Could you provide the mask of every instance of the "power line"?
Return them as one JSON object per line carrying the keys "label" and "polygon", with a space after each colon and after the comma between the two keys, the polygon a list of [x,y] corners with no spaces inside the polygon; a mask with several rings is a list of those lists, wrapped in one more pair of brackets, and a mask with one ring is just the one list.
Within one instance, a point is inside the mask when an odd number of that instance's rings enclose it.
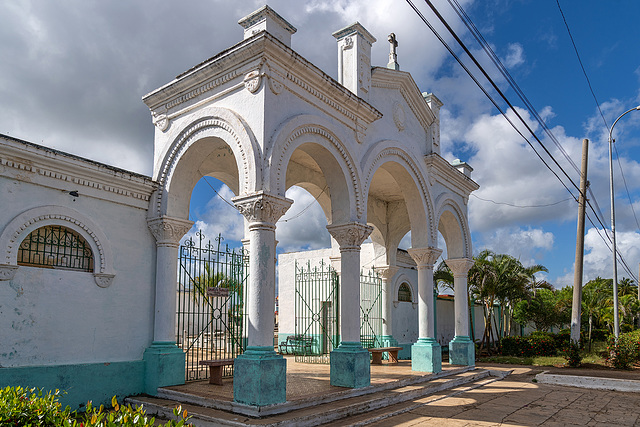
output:
{"label": "power line", "polygon": [[568,198],[555,202],[547,204],[537,205],[517,205],[505,202],[499,202],[489,199],[485,199],[478,196],[474,193],[470,194],[478,199],[483,201],[490,202],[497,205],[504,205],[516,208],[538,208],[554,206],[564,202],[572,200],[572,198]]}

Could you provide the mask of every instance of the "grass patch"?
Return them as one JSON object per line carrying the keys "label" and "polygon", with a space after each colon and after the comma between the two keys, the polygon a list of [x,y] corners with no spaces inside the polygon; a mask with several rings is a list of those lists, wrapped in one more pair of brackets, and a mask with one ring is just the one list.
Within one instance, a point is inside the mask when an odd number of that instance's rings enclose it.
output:
{"label": "grass patch", "polygon": [[[527,357],[505,356],[498,356],[478,357],[479,362],[520,365],[539,366],[566,366],[567,362],[562,356],[537,356]],[[590,353],[586,348],[581,351],[583,357],[582,364],[600,365],[604,367],[608,366],[606,360],[603,356],[606,352],[607,346],[607,342],[593,342]]]}

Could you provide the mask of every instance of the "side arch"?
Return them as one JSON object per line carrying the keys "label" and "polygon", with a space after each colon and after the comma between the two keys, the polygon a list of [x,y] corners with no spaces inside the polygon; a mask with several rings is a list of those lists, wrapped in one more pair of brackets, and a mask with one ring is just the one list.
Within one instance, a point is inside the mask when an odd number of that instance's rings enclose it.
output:
{"label": "side arch", "polygon": [[[260,160],[261,156],[259,147],[251,130],[237,114],[230,110],[218,107],[210,107],[200,111],[200,117],[186,125],[173,140],[165,152],[155,178],[159,185],[157,192],[150,210],[150,217],[159,217],[163,215],[180,216],[171,205],[170,197],[171,185],[174,180],[177,167],[181,160],[193,145],[204,138],[212,137],[222,140],[232,151],[237,163],[238,175],[238,194],[244,194],[253,192],[257,190],[262,181]],[[185,203],[181,198],[180,203]],[[186,204],[188,207],[188,198]]]}
{"label": "side arch", "polygon": [[443,236],[445,240],[447,248],[447,258],[472,258],[472,249],[470,232],[466,213],[466,209],[462,208],[457,201],[452,198],[447,192],[439,195],[436,201],[436,205],[438,209],[437,219],[438,229]]}
{"label": "side arch", "polygon": [[285,122],[274,132],[269,145],[269,149],[265,154],[264,164],[269,166],[265,171],[265,183],[272,192],[284,196],[287,188],[286,177],[288,165],[295,151],[305,144],[315,144],[325,150],[331,157],[330,161],[340,170],[341,176],[327,176],[327,170],[322,170],[328,183],[331,179],[334,184],[331,193],[332,205],[349,205],[349,210],[343,214],[343,218],[333,218],[333,221],[344,221],[359,220],[364,216],[365,208],[361,188],[360,172],[358,166],[345,142],[346,138],[342,136],[332,123],[320,116],[302,114],[292,117]]}
{"label": "side arch", "polygon": [[[4,267],[5,271],[13,270],[13,274],[17,268],[17,258],[19,245],[31,232],[41,227],[51,225],[60,225],[73,230],[79,234],[87,241],[94,255],[94,277],[97,285],[101,287],[108,287],[112,282],[115,275],[113,269],[113,260],[111,248],[106,236],[94,222],[86,216],[75,210],[62,206],[50,205],[30,209],[18,215],[8,223],[0,235],[0,247],[3,251],[0,261],[0,266]],[[10,277],[1,277],[5,280],[10,280],[14,275]]]}
{"label": "side arch", "polygon": [[427,247],[434,246],[437,241],[436,229],[433,224],[435,216],[428,185],[426,171],[419,166],[419,162],[407,152],[398,147],[402,144],[396,141],[385,140],[375,143],[364,157],[362,161],[363,179],[363,194],[368,195],[370,190],[373,178],[377,170],[387,163],[392,162],[400,166],[399,172],[413,182],[413,189],[408,187],[404,189],[405,200],[411,223],[412,241],[416,243],[418,247]]}

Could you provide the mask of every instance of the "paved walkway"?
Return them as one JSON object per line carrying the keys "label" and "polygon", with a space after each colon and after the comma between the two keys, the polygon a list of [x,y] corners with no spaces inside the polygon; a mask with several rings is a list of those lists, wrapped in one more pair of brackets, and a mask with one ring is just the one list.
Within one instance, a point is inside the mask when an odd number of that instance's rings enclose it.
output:
{"label": "paved walkway", "polygon": [[[448,398],[445,394],[426,397],[415,402],[424,402],[424,405],[403,414],[395,416],[371,425],[376,426],[414,426],[421,425],[456,426],[629,426],[640,425],[640,393],[619,392],[583,389],[572,387],[538,384],[532,381],[536,373],[540,373],[544,368],[517,367],[511,375],[501,381],[497,381],[476,389],[464,391]],[[351,425],[347,419],[332,425]],[[505,369],[514,369],[493,364],[490,368]]]}

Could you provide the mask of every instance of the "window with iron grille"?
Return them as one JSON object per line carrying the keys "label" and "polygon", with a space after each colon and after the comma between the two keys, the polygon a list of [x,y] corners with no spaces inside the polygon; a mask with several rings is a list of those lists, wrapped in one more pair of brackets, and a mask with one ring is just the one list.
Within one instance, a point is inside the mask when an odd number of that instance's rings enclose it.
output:
{"label": "window with iron grille", "polygon": [[403,302],[412,302],[412,295],[411,290],[408,284],[406,283],[402,283],[399,288],[398,291],[398,301]]}
{"label": "window with iron grille", "polygon": [[92,272],[94,268],[93,252],[85,239],[76,232],[63,226],[44,226],[35,230],[26,237],[19,246],[17,264],[24,266],[31,266],[45,268],[68,269]]}

